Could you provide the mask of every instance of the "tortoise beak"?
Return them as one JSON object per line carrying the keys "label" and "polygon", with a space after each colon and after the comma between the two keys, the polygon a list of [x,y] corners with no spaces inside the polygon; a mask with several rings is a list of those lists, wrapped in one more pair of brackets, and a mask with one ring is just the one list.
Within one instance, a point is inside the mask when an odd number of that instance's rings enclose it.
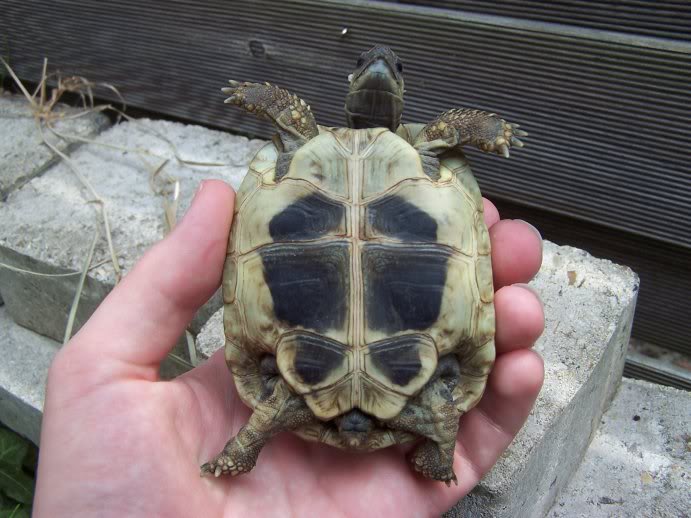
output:
{"label": "tortoise beak", "polygon": [[379,92],[386,92],[395,96],[401,96],[401,89],[395,73],[384,58],[380,58],[375,60],[353,77],[350,88],[351,92],[358,91],[371,90]]}
{"label": "tortoise beak", "polygon": [[387,127],[393,132],[398,127],[403,109],[403,82],[390,67],[385,58],[380,58],[373,61],[368,65],[353,75],[346,100],[345,109],[349,127],[358,128]]}

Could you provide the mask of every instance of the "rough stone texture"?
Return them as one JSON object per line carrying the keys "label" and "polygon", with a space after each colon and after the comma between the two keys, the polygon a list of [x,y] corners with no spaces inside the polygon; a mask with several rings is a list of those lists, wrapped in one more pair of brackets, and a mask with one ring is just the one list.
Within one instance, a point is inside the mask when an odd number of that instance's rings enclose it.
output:
{"label": "rough stone texture", "polygon": [[[0,141],[0,206],[10,192],[20,187],[43,172],[56,162],[57,156],[44,144],[29,104],[23,96],[0,91],[0,123],[2,127],[2,137]],[[63,134],[89,138],[97,134],[109,125],[108,118],[101,113],[90,113],[76,117],[82,110],[59,104],[52,110],[56,117],[52,124],[56,131]],[[44,135],[47,141],[61,151],[67,152],[80,144],[70,143],[45,130]],[[0,307],[3,303],[2,292],[0,294]]]}
{"label": "rough stone texture", "polygon": [[638,277],[629,268],[596,258],[583,251],[570,247],[562,247],[546,242],[541,270],[531,285],[538,291],[545,305],[546,330],[535,347],[545,360],[545,384],[528,421],[504,454],[475,490],[450,511],[447,516],[499,517],[542,516],[549,510],[557,494],[565,485],[578,466],[605,409],[611,400],[621,378],[638,290]]}
{"label": "rough stone texture", "polygon": [[216,311],[207,321],[199,333],[196,338],[196,346],[199,359],[208,359],[213,353],[224,346],[225,342],[223,323],[223,308]]}
{"label": "rough stone texture", "polygon": [[0,308],[0,381],[0,421],[13,430],[37,444],[39,440],[46,379],[48,368],[59,347],[59,343],[32,332],[14,323],[4,308]]}
{"label": "rough stone texture", "polygon": [[[167,163],[152,181],[156,189],[171,188],[170,178],[178,180],[180,189],[178,219],[183,215],[199,183],[208,178],[222,179],[237,187],[245,173],[250,159],[263,142],[203,128],[170,122],[144,119],[117,125],[102,133],[92,143],[82,146],[71,154],[73,163],[106,202],[114,245],[122,272],[126,273],[147,248],[164,236],[164,196],[155,193],[150,184],[152,172],[167,159]],[[95,231],[101,232],[92,265],[100,265],[90,271],[79,306],[75,329],[79,328],[115,283],[115,276],[102,226],[99,206],[89,202],[92,197],[65,163],[61,162],[10,195],[6,203],[0,206],[0,261],[30,271],[48,273],[80,272]],[[0,268],[0,285],[8,312],[21,325],[61,341],[78,277],[40,277]],[[186,161],[221,164],[216,166],[185,165],[175,161],[175,153]],[[221,303],[217,295],[203,313],[207,318]],[[194,325],[198,331],[204,320],[197,318]]]}
{"label": "rough stone texture", "polygon": [[[0,92],[0,123],[2,127],[2,137],[0,141],[0,201],[4,200],[9,193],[42,173],[59,158],[44,144],[29,104],[23,95],[13,95]],[[109,125],[108,118],[101,113],[94,112],[76,117],[82,110],[59,104],[52,110],[56,117],[52,124],[57,133],[89,138],[98,133]],[[59,138],[46,129],[44,134],[49,143],[64,152],[75,145]]]}
{"label": "rough stone texture", "polygon": [[[550,508],[556,495],[576,470],[603,412],[619,384],[630,333],[638,286],[638,278],[630,269],[593,257],[581,250],[545,242],[543,265],[539,274],[531,284],[539,293],[545,305],[546,329],[535,347],[545,360],[545,384],[534,409],[523,429],[493,469],[470,495],[447,513],[447,517],[522,517],[543,516]],[[222,311],[217,311],[197,336],[197,349],[200,357],[207,357],[224,345]]]}
{"label": "rough stone texture", "polygon": [[581,465],[567,487],[560,493],[554,506],[548,514],[548,518],[599,518],[640,516],[674,518],[691,516],[691,393],[642,381],[625,379],[611,405],[606,413]]}
{"label": "rough stone texture", "polygon": [[448,513],[447,517],[542,517],[550,508],[557,494],[565,485],[578,466],[605,409],[619,385],[630,334],[638,287],[638,278],[629,268],[593,257],[581,250],[545,242],[544,255],[541,271],[531,284],[540,294],[545,306],[546,324],[545,332],[535,347],[545,360],[545,383],[531,415],[513,442],[491,471],[486,475],[476,489]]}

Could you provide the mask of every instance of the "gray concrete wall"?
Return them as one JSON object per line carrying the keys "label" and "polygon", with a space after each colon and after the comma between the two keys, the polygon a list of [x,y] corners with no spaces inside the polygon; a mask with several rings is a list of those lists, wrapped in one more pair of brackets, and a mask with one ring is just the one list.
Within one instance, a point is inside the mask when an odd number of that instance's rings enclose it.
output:
{"label": "gray concrete wall", "polygon": [[[15,269],[55,275],[81,271],[95,233],[99,233],[95,254],[80,300],[74,331],[78,330],[117,281],[104,230],[103,219],[99,204],[92,203],[94,196],[66,163],[60,162],[47,168],[30,182],[12,191],[0,206],[0,262],[13,266],[15,270],[0,267],[0,287],[8,313],[17,323],[55,340],[62,340],[79,276],[38,276],[19,272]],[[125,274],[146,249],[165,235],[164,199],[172,200],[173,180],[179,183],[178,218],[184,213],[200,181],[209,178],[222,179],[237,187],[247,168],[248,161],[263,142],[203,128],[164,121],[138,120],[117,125],[99,134],[92,143],[84,144],[70,153],[72,163],[105,202],[115,251],[121,272]],[[190,326],[196,332],[212,312],[220,306],[220,297],[215,295]],[[26,165],[18,152],[0,161],[0,168],[19,170]],[[31,148],[36,143],[26,140],[15,144]],[[186,356],[183,339],[178,354]],[[152,180],[152,173],[165,162],[164,166]],[[181,162],[178,158],[186,161],[213,165],[197,165]],[[159,194],[164,189],[169,195]]]}
{"label": "gray concrete wall", "polygon": [[569,483],[559,495],[553,507],[548,514],[548,518],[598,518],[643,516],[647,517],[678,518],[691,516],[691,399],[691,393],[642,381],[625,379],[609,409],[602,418],[600,426],[582,463]]}

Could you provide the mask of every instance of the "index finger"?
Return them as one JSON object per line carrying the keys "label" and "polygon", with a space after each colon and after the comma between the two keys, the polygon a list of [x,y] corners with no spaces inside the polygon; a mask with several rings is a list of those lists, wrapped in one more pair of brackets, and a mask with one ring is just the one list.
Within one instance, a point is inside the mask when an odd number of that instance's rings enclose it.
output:
{"label": "index finger", "polygon": [[495,205],[487,199],[483,197],[484,216],[485,222],[488,228],[492,227],[496,223],[500,220],[499,212]]}

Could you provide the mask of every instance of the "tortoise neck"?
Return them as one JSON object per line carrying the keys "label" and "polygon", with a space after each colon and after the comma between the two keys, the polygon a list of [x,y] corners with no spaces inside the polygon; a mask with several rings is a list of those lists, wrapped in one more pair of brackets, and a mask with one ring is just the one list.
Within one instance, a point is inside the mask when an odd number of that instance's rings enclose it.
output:
{"label": "tortoise neck", "polygon": [[348,128],[361,129],[384,127],[395,132],[400,123],[403,106],[403,99],[387,91],[373,90],[352,90],[346,97],[345,109]]}

